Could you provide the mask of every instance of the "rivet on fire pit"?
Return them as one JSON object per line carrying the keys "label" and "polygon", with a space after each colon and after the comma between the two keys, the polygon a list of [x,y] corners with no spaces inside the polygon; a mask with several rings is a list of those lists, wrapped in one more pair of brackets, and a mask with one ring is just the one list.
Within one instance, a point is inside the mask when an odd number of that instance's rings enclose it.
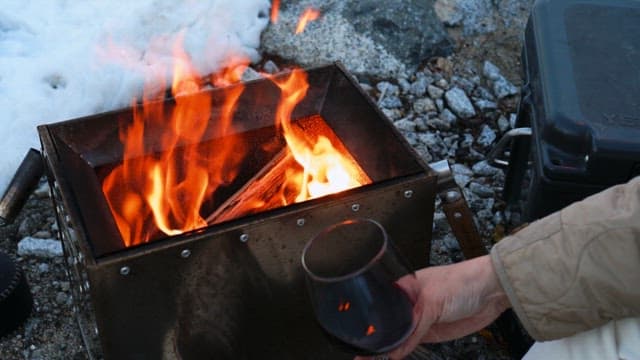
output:
{"label": "rivet on fire pit", "polygon": [[299,218],[298,220],[297,218],[296,224],[299,226],[304,226],[305,222],[305,219],[303,218]]}
{"label": "rivet on fire pit", "polygon": [[358,204],[352,204],[351,207],[352,211],[356,212],[359,211],[360,207],[360,205]]}
{"label": "rivet on fire pit", "polygon": [[124,276],[126,276],[130,274],[130,268],[128,266],[124,266],[120,268],[120,274]]}
{"label": "rivet on fire pit", "polygon": [[249,239],[249,235],[247,234],[241,234],[240,237],[240,241],[243,242],[247,242]]}
{"label": "rivet on fire pit", "polygon": [[188,249],[184,249],[183,251],[182,249],[181,256],[183,258],[187,258],[191,255],[191,251]]}
{"label": "rivet on fire pit", "polygon": [[411,198],[413,194],[413,190],[406,190],[404,193],[404,197],[407,198]]}

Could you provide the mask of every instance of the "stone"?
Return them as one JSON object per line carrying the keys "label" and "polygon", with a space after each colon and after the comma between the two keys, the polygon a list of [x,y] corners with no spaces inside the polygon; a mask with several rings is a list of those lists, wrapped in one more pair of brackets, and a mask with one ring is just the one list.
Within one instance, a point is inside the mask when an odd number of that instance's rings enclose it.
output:
{"label": "stone", "polygon": [[490,33],[496,30],[497,26],[494,13],[494,8],[492,0],[437,0],[434,6],[437,15],[445,25],[453,27],[462,26],[464,35],[473,35]]}
{"label": "stone", "polygon": [[445,131],[450,130],[452,124],[449,122],[440,118],[429,118],[426,122],[427,125],[438,130]]}
{"label": "stone", "polygon": [[508,96],[516,95],[519,93],[519,89],[505,78],[501,76],[501,78],[493,82],[493,90],[495,95],[499,100]]}
{"label": "stone", "polygon": [[483,75],[489,80],[493,80],[493,81],[497,80],[502,77],[502,75],[500,69],[495,65],[489,61],[485,61],[483,64]]}
{"label": "stone", "polygon": [[480,134],[476,140],[477,143],[485,147],[489,146],[496,140],[497,136],[494,130],[490,128],[487,124],[483,125],[482,130]]}
{"label": "stone", "polygon": [[480,99],[484,99],[486,100],[493,101],[495,98],[491,91],[486,88],[482,86],[478,86],[474,89],[473,94],[473,96]]}
{"label": "stone", "polygon": [[438,87],[433,85],[430,85],[427,87],[427,91],[430,97],[435,100],[436,99],[441,99],[445,91]]}
{"label": "stone", "polygon": [[411,84],[408,80],[404,78],[400,78],[399,80],[398,78],[398,83],[402,91],[402,93],[407,93],[409,92],[411,88]]}
{"label": "stone", "polygon": [[509,130],[511,125],[510,126],[510,122],[502,115],[501,115],[498,120],[497,123],[498,129],[503,133]]}
{"label": "stone", "polygon": [[416,100],[413,105],[413,110],[417,113],[425,113],[437,110],[436,106],[433,100],[429,98],[425,97],[426,98],[421,98]]}
{"label": "stone", "polygon": [[18,248],[17,252],[19,256],[33,256],[47,258],[61,257],[63,254],[62,245],[60,241],[52,239],[39,239],[31,237],[26,237],[18,242]]}
{"label": "stone", "polygon": [[469,185],[469,189],[474,193],[480,197],[483,198],[489,198],[494,196],[494,192],[492,188],[486,185],[478,183],[479,182],[470,182]]}
{"label": "stone", "polygon": [[425,77],[418,77],[411,85],[410,89],[410,93],[416,96],[423,96],[426,92],[429,85],[429,81],[430,80]]}
{"label": "stone", "polygon": [[49,197],[49,186],[47,182],[41,182],[38,187],[34,190],[34,195],[39,198],[43,199]]}
{"label": "stone", "polygon": [[391,109],[394,108],[399,108],[403,106],[402,102],[398,96],[392,95],[388,95],[384,97],[378,102],[379,107]]}
{"label": "stone", "polygon": [[509,123],[511,128],[516,128],[517,116],[515,113],[511,113],[509,116]]}
{"label": "stone", "polygon": [[457,163],[451,165],[451,171],[455,174],[461,174],[469,176],[473,176],[475,174],[474,173],[470,168],[463,164]]}
{"label": "stone", "polygon": [[449,84],[447,80],[443,78],[441,78],[435,82],[436,85],[442,89],[447,90],[449,86]]}
{"label": "stone", "polygon": [[459,187],[464,188],[471,180],[471,176],[470,176],[463,174],[458,174],[454,173],[453,178],[454,176],[454,180]]}
{"label": "stone", "polygon": [[46,263],[42,263],[38,264],[38,271],[41,273],[48,273],[49,271],[49,265]]}
{"label": "stone", "polygon": [[413,121],[405,118],[394,122],[395,127],[399,129],[400,130],[409,132],[414,131],[415,131],[416,127],[416,123]]}
{"label": "stone", "polygon": [[[312,67],[340,61],[353,73],[382,77],[396,77],[403,73],[415,71],[423,61],[432,57],[449,55],[453,49],[452,42],[434,11],[432,3],[419,0],[395,1],[366,0],[350,1],[300,0],[284,4],[280,9],[278,22],[269,25],[262,35],[261,47],[264,52],[278,56],[304,67]],[[310,22],[303,32],[296,35],[293,30],[297,23],[300,15],[309,5],[321,10],[322,14],[320,19]]]}
{"label": "stone", "polygon": [[439,112],[441,112],[445,110],[444,101],[440,98],[439,98],[435,100],[436,106]]}
{"label": "stone", "polygon": [[485,159],[474,164],[471,169],[474,174],[480,176],[493,176],[501,172],[502,171],[498,168],[491,166]]}
{"label": "stone", "polygon": [[58,292],[56,296],[56,302],[60,305],[64,305],[67,303],[68,299],[68,295],[63,292]]}
{"label": "stone", "polygon": [[268,73],[270,74],[274,74],[279,72],[280,70],[279,68],[273,61],[269,60],[265,62],[265,63],[263,66],[263,70]]}
{"label": "stone", "polygon": [[445,93],[445,99],[449,107],[455,114],[461,118],[466,119],[470,118],[476,115],[475,110],[470,100],[467,96],[465,92],[461,89],[457,87],[454,87]]}
{"label": "stone", "polygon": [[387,81],[381,81],[376,84],[376,89],[381,93],[379,94],[390,95],[399,95],[400,91],[399,92],[399,87]]}
{"label": "stone", "polygon": [[262,75],[251,67],[247,67],[243,73],[240,79],[244,82],[260,79],[262,78]]}
{"label": "stone", "polygon": [[497,109],[497,104],[494,102],[487,100],[483,99],[479,99],[474,102],[476,108],[483,112]]}
{"label": "stone", "polygon": [[458,241],[454,235],[450,233],[447,233],[443,238],[443,242],[444,244],[447,248],[448,249],[452,251],[460,251],[460,246]]}

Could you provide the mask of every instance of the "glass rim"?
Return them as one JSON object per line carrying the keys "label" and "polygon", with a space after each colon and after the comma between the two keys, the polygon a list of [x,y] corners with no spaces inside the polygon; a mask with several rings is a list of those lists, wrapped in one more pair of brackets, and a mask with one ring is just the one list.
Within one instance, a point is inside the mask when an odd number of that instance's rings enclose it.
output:
{"label": "glass rim", "polygon": [[[301,257],[301,262],[306,274],[314,280],[324,282],[338,282],[353,278],[369,270],[378,260],[382,258],[388,246],[388,235],[385,229],[378,221],[368,218],[354,218],[344,220],[326,227],[311,238],[304,246]],[[321,235],[333,230],[337,227],[357,222],[360,223],[369,223],[374,225],[381,231],[383,240],[379,250],[365,265],[356,270],[344,275],[327,277],[315,274],[308,266],[305,260],[305,256],[315,240]]]}

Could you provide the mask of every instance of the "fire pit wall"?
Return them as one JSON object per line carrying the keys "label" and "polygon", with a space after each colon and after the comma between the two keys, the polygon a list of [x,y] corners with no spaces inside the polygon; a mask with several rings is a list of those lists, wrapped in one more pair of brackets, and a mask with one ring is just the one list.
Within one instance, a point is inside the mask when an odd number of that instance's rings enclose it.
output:
{"label": "fire pit wall", "polygon": [[[119,123],[131,121],[133,110],[129,109],[38,127],[70,278],[74,286],[74,296],[79,324],[91,358],[122,359],[251,359],[255,358],[308,359],[348,359],[352,357],[331,344],[316,325],[306,292],[300,258],[303,246],[312,236],[330,224],[354,217],[373,218],[384,225],[400,250],[415,268],[427,266],[436,190],[436,176],[419,158],[390,123],[339,64],[308,70],[309,92],[293,113],[293,120],[320,115],[371,179],[371,184],[343,192],[223,222],[181,235],[163,238],[140,246],[125,248],[101,189],[101,179],[123,156],[118,134]],[[247,83],[234,118],[237,132],[258,139],[278,136],[272,123],[280,92],[269,80],[260,80]],[[248,168],[240,172],[237,188],[269,161],[269,153],[248,159]],[[207,141],[215,141],[220,136],[213,127],[207,134]],[[210,90],[213,95],[214,115],[220,104],[215,104],[219,90]],[[265,145],[255,140],[255,150]]]}

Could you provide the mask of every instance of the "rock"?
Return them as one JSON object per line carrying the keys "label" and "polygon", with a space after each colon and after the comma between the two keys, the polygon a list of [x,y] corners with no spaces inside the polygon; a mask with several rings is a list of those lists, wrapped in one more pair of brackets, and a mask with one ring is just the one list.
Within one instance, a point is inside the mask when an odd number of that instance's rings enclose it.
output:
{"label": "rock", "polygon": [[495,10],[491,0],[437,0],[434,6],[436,13],[443,23],[449,26],[463,26],[463,33],[466,35],[484,34],[495,31],[497,27],[494,14]]}
{"label": "rock", "polygon": [[474,193],[480,197],[483,198],[489,198],[494,196],[494,192],[492,188],[488,186],[475,182],[471,182],[469,185],[469,189]]}
{"label": "rock", "polygon": [[483,74],[492,84],[493,92],[498,99],[501,99],[508,96],[515,95],[519,93],[519,89],[506,79],[501,73],[498,67],[489,61],[485,61],[483,67]]}
{"label": "rock", "polygon": [[461,174],[469,176],[473,176],[475,174],[474,173],[470,168],[463,164],[457,163],[451,165],[451,171],[455,174]]}
{"label": "rock", "polygon": [[489,80],[490,80],[494,81],[499,79],[503,77],[502,76],[501,72],[498,67],[489,61],[485,61],[483,65],[483,75]]}
{"label": "rock", "polygon": [[52,237],[50,232],[48,231],[42,230],[33,234],[33,237],[38,238],[45,239],[50,238]]}
{"label": "rock", "polygon": [[413,105],[413,110],[417,113],[426,113],[430,112],[435,111],[437,110],[436,106],[433,100],[425,97],[426,98],[421,98],[416,100]]}
{"label": "rock", "polygon": [[493,90],[495,95],[499,100],[508,96],[516,95],[519,93],[519,89],[514,85],[503,77],[493,82]]}
{"label": "rock", "polygon": [[58,292],[56,296],[56,302],[60,305],[64,305],[67,303],[68,299],[68,295],[63,292]]}
{"label": "rock", "polygon": [[42,263],[38,264],[38,271],[41,273],[45,273],[49,272],[49,265],[46,263]]}
{"label": "rock", "polygon": [[274,74],[279,72],[280,70],[279,68],[273,61],[269,60],[265,62],[265,63],[263,66],[263,70],[268,73],[270,74]]}
{"label": "rock", "polygon": [[493,101],[495,98],[491,91],[486,88],[482,86],[478,86],[474,89],[473,94],[473,96],[480,99],[484,99],[486,100]]}
{"label": "rock", "polygon": [[250,81],[260,79],[262,78],[262,75],[252,68],[251,67],[247,67],[243,73],[241,77],[241,80],[247,82],[245,81]]}
{"label": "rock", "polygon": [[448,89],[449,85],[448,81],[446,79],[442,78],[438,80],[435,83],[437,86],[444,90]]}
{"label": "rock", "polygon": [[445,99],[449,107],[456,115],[464,119],[466,119],[475,116],[476,114],[475,110],[471,102],[464,91],[458,87],[454,87],[445,93]]}
{"label": "rock", "polygon": [[489,126],[485,124],[482,128],[482,130],[480,134],[476,140],[477,143],[485,147],[489,146],[496,140],[497,136],[494,130],[489,127]]}
{"label": "rock", "polygon": [[63,255],[62,245],[60,241],[51,239],[39,239],[30,237],[26,237],[19,241],[17,252],[19,256],[32,256],[48,258],[59,257]]}
{"label": "rock", "polygon": [[445,110],[444,103],[444,101],[440,98],[439,98],[435,100],[436,106],[439,112],[441,112]]}
{"label": "rock", "polygon": [[438,87],[433,85],[429,85],[427,88],[427,91],[430,97],[435,100],[436,99],[441,99],[444,93],[444,90],[443,90]]}
{"label": "rock", "polygon": [[426,92],[429,85],[429,79],[423,76],[424,77],[418,77],[411,85],[410,89],[410,93],[416,96],[423,96]]}
{"label": "rock", "polygon": [[402,102],[398,96],[392,95],[387,95],[378,102],[378,105],[383,108],[387,108],[389,109],[402,107]]}
{"label": "rock", "polygon": [[446,131],[451,129],[451,123],[445,120],[438,118],[431,118],[426,121],[426,123],[429,127],[437,129],[437,130]]}
{"label": "rock", "polygon": [[34,190],[34,195],[39,198],[43,199],[49,197],[49,186],[47,182],[41,182],[38,187]]}
{"label": "rock", "polygon": [[502,114],[497,121],[498,129],[501,131],[499,132],[503,132],[503,133],[509,130],[511,125],[510,124],[510,123]]}
{"label": "rock", "polygon": [[475,88],[475,84],[471,81],[465,78],[458,76],[455,75],[451,77],[451,83],[455,86],[459,87],[464,90],[467,94],[471,94],[474,90]]}
{"label": "rock", "polygon": [[[436,56],[446,56],[452,52],[452,43],[441,22],[436,15],[431,2],[417,0],[397,1],[384,1],[372,0],[327,2],[323,0],[308,0],[284,4],[280,9],[278,23],[270,24],[262,34],[261,45],[263,51],[292,61],[304,67],[319,66],[339,60],[353,73],[384,77],[392,77],[408,71],[413,71],[426,59]],[[310,5],[322,11],[321,18],[310,23],[304,31],[298,35],[294,34],[294,29],[303,10]]]}
{"label": "rock", "polygon": [[448,249],[452,251],[460,251],[460,246],[458,241],[454,235],[450,233],[447,233],[443,238],[443,242],[444,244],[447,248]]}
{"label": "rock", "polygon": [[402,93],[406,93],[405,94],[409,92],[411,88],[411,84],[408,80],[404,78],[400,78],[399,80],[398,78],[398,83],[402,91]]}
{"label": "rock", "polygon": [[471,169],[474,174],[480,176],[493,176],[501,172],[502,171],[498,168],[491,166],[485,159],[474,164]]}
{"label": "rock", "polygon": [[452,126],[456,124],[457,118],[449,109],[445,109],[441,112],[440,117],[441,119],[446,122],[450,125]]}
{"label": "rock", "polygon": [[414,131],[415,131],[416,127],[416,123],[413,121],[405,118],[394,122],[395,127],[399,129],[400,130],[409,132]]}
{"label": "rock", "polygon": [[454,180],[459,187],[463,188],[471,181],[471,177],[467,175],[461,174],[455,174],[454,172]]}
{"label": "rock", "polygon": [[496,110],[497,108],[497,104],[491,101],[483,99],[480,99],[475,101],[475,105],[478,110],[483,111],[481,112],[492,110]]}

